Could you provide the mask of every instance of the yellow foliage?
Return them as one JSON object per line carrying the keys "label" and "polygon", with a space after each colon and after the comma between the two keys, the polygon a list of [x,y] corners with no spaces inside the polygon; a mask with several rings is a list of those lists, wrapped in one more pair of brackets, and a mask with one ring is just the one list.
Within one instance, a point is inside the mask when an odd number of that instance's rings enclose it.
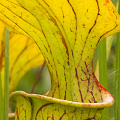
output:
{"label": "yellow foliage", "polygon": [[[18,83],[23,75],[29,70],[38,66],[42,65],[44,61],[44,59],[39,49],[33,40],[30,39],[22,35],[10,33],[10,49],[9,63],[10,61],[9,72],[10,76],[9,77],[9,89],[10,93],[14,91]],[[4,30],[5,28],[2,22],[0,22],[0,54],[0,67],[2,79],[2,86],[4,86],[4,35],[5,37]]]}

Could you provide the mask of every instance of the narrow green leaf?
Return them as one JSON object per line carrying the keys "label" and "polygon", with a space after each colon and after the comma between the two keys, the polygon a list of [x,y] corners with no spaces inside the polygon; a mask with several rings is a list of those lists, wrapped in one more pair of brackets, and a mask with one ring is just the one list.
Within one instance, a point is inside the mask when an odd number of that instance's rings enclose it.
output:
{"label": "narrow green leaf", "polygon": [[[115,120],[119,120],[120,118],[120,108],[119,110],[120,106],[120,33],[117,33],[116,44],[116,66],[115,70],[116,68],[115,72],[116,71],[114,84],[115,86],[115,93],[114,100],[115,98],[114,111],[114,118]],[[120,4],[119,0],[118,1],[118,11],[120,14]]]}
{"label": "narrow green leaf", "polygon": [[107,64],[106,51],[106,39],[105,39],[101,41],[99,45],[99,80],[102,85],[107,89]]}
{"label": "narrow green leaf", "polygon": [[[107,89],[107,63],[106,48],[106,39],[102,40],[99,44],[98,51],[99,49],[99,80],[102,85]],[[102,120],[106,120],[109,118],[105,116],[108,116],[108,108],[106,108],[103,113],[103,115]]]}
{"label": "narrow green leaf", "polygon": [[4,108],[5,116],[5,120],[8,120],[8,115],[9,101],[9,32],[7,28],[5,30],[5,76],[4,89]]}
{"label": "narrow green leaf", "polygon": [[1,102],[0,109],[0,120],[3,120],[4,116],[4,114],[3,101],[2,90],[1,77],[1,69],[0,71],[0,104]]}
{"label": "narrow green leaf", "polygon": [[120,76],[120,69],[119,71],[120,65],[120,57],[119,59],[120,51],[120,46],[119,48],[120,43],[120,39],[119,36],[120,38],[120,33],[117,34],[116,45],[116,66],[115,70],[116,68],[115,72],[116,70],[114,85],[115,83],[115,95],[114,96],[115,102],[114,106],[115,116],[114,115],[115,120],[118,120],[118,115],[119,109],[118,104],[119,106],[119,86],[120,82],[119,84]]}

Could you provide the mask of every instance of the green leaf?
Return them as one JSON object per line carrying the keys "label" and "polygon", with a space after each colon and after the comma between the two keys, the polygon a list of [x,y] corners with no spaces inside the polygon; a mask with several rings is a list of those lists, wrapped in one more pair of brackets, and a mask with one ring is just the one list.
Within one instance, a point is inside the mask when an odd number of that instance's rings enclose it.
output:
{"label": "green leaf", "polygon": [[[1,77],[1,69],[0,72],[0,103],[4,103],[3,102],[3,98],[2,89],[2,85],[1,82],[2,84]],[[3,104],[1,104],[0,107],[0,118],[1,120],[4,119],[4,109]]]}
{"label": "green leaf", "polygon": [[[114,95],[115,102],[116,100],[114,107],[114,112],[115,110],[114,116],[115,120],[119,119],[118,120],[120,119],[120,108],[119,110],[120,104],[119,106],[120,102],[120,33],[117,33],[116,44],[116,64],[115,68],[116,66],[115,71],[116,71],[115,76],[114,84],[115,88]],[[118,1],[118,11],[120,14],[120,1]]]}
{"label": "green leaf", "polygon": [[4,84],[4,102],[2,104],[4,103],[4,116],[5,114],[4,119],[7,120],[8,120],[8,116],[9,102],[9,31],[6,27],[5,30],[5,68],[4,81],[5,81]]}

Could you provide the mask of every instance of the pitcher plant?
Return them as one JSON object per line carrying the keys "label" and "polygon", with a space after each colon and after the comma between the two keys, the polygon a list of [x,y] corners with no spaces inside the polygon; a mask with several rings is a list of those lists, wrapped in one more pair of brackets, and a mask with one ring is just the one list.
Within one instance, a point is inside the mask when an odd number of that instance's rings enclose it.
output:
{"label": "pitcher plant", "polygon": [[29,0],[0,0],[0,20],[13,32],[19,33],[24,35],[33,40],[37,44],[43,55],[49,71],[51,79],[51,89],[44,95],[30,94],[20,91],[14,92],[10,95],[10,99],[16,103],[15,120],[101,120],[102,116],[103,109],[112,105],[114,101],[110,93],[99,83],[94,74],[93,69],[93,59],[96,48],[99,42],[104,38],[115,33],[119,32],[120,28],[120,17],[114,6],[110,0]]}

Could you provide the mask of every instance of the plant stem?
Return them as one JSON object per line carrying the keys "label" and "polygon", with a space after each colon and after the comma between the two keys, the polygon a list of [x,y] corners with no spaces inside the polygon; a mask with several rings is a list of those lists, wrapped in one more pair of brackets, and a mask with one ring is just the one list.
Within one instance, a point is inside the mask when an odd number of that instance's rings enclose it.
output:
{"label": "plant stem", "polygon": [[119,114],[120,114],[119,108],[120,104],[119,106],[120,102],[120,95],[119,97],[120,93],[120,89],[119,84],[120,86],[120,80],[119,82],[120,78],[120,57],[119,59],[120,55],[120,33],[117,34],[116,45],[116,71],[114,85],[115,83],[115,92],[114,101],[115,99],[114,108],[114,113],[115,111],[114,116],[115,114],[114,118],[115,120],[119,120],[120,116]]}
{"label": "plant stem", "polygon": [[116,102],[118,101],[118,112],[117,116],[118,114],[118,119],[116,120],[120,120],[120,33],[118,33],[117,36],[119,40],[118,47],[119,51],[118,55],[119,53],[119,59],[118,63],[119,61],[118,66],[119,67],[118,70],[119,68],[118,75],[118,100]]}
{"label": "plant stem", "polygon": [[[102,85],[107,89],[107,63],[106,48],[106,39],[102,40],[99,44],[98,51],[99,49],[99,80]],[[108,108],[104,108],[106,109],[104,110],[102,120],[107,120],[108,118]]]}
{"label": "plant stem", "polygon": [[[116,44],[116,71],[114,85],[115,85],[115,89],[114,102],[115,100],[114,107],[114,118],[115,120],[119,120],[120,118],[120,33],[117,33]],[[118,11],[120,14],[120,4],[119,0],[118,1]]]}
{"label": "plant stem", "polygon": [[2,87],[1,74],[1,69],[0,71],[0,104],[1,102],[0,109],[0,120],[4,120],[4,113],[3,100],[2,91]]}
{"label": "plant stem", "polygon": [[6,120],[8,120],[8,116],[9,102],[9,32],[7,28],[5,28],[5,67],[4,82],[4,111],[5,117],[4,115],[5,119]]}
{"label": "plant stem", "polygon": [[42,72],[45,65],[45,62],[44,62],[38,74],[35,82],[31,91],[32,94],[38,82]]}

